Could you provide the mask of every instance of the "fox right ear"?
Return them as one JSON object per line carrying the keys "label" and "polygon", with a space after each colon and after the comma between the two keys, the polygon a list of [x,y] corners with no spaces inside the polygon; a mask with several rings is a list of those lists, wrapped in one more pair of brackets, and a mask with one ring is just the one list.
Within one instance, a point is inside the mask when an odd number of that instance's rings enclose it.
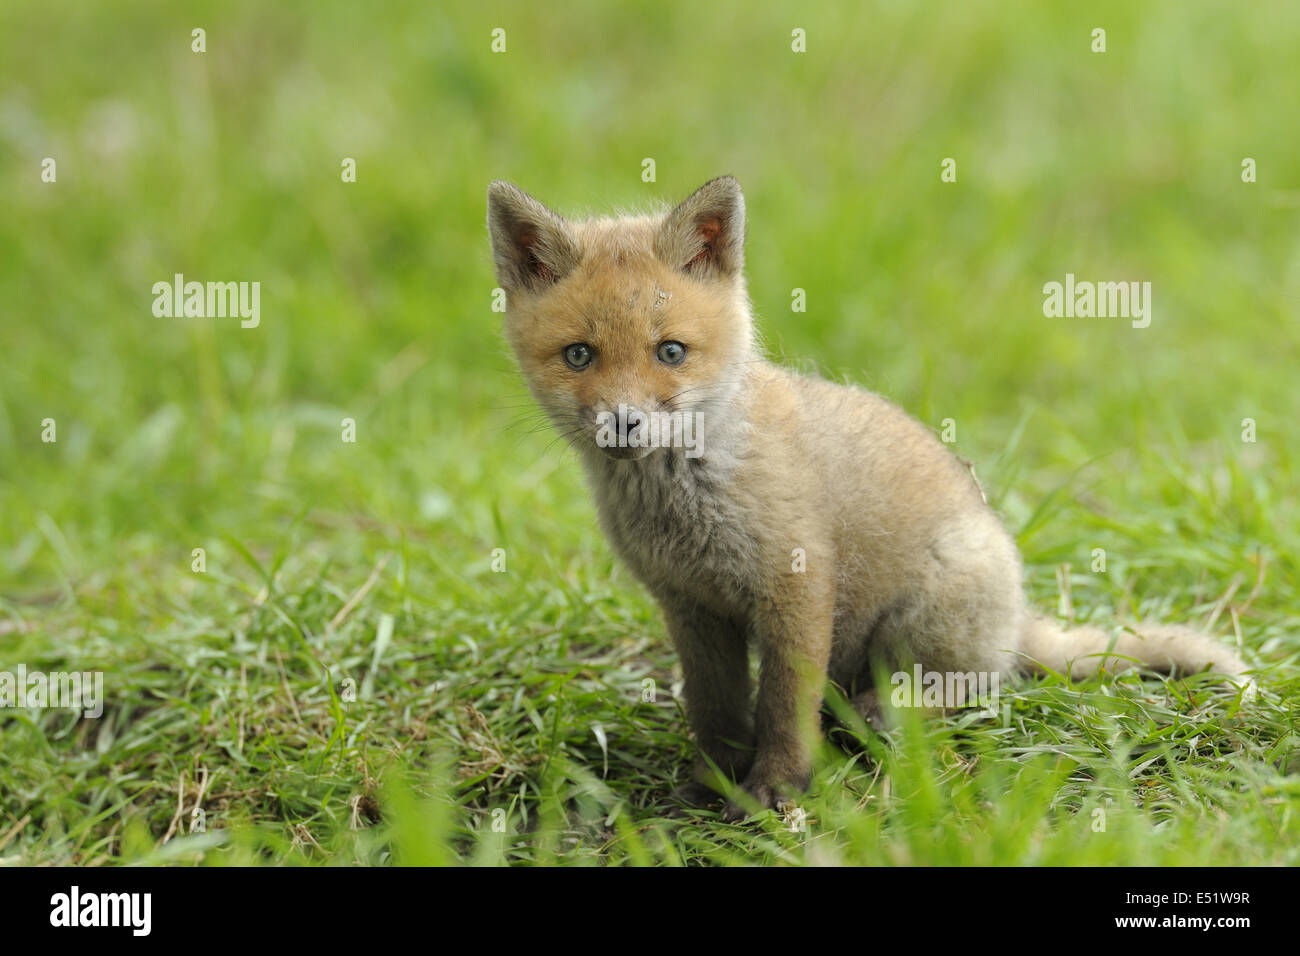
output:
{"label": "fox right ear", "polygon": [[507,292],[524,290],[540,291],[557,282],[576,266],[581,258],[578,242],[565,221],[512,183],[498,180],[491,183],[488,190],[488,225],[498,279]]}
{"label": "fox right ear", "polygon": [[695,276],[733,279],[743,270],[744,254],[745,205],[739,182],[731,176],[722,176],[705,184],[668,214],[654,240],[656,255],[672,266]]}

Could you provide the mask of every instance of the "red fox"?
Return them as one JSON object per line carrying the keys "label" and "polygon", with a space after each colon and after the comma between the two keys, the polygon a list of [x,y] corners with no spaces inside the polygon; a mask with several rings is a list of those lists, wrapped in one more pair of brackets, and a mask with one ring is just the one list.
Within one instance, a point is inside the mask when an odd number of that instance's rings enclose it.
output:
{"label": "red fox", "polygon": [[[670,212],[569,222],[508,182],[494,181],[488,190],[488,223],[497,277],[507,296],[505,333],[534,398],[578,452],[596,500],[600,521],[613,547],[660,604],[683,670],[687,712],[700,752],[684,798],[702,803],[729,789],[720,774],[743,783],[723,810],[728,820],[774,806],[808,787],[826,681],[833,681],[869,720],[880,716],[874,675],[918,664],[932,672],[1011,674],[1045,667],[1083,677],[1106,662],[1116,669],[1138,661],[1169,672],[1211,669],[1236,678],[1246,670],[1241,658],[1214,639],[1178,626],[1142,626],[1113,638],[1098,628],[1062,629],[1026,605],[1019,552],[969,471],[929,430],[878,394],[794,373],[765,361],[758,345],[743,272],[745,205],[738,181],[725,176],[708,182]],[[748,670],[751,646],[760,660],[756,700]]]}

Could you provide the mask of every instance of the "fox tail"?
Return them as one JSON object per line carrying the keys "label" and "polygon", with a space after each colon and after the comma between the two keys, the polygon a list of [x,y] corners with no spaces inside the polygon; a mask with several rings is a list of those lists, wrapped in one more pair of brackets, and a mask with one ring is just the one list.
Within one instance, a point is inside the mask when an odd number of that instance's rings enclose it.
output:
{"label": "fox tail", "polygon": [[1041,671],[1045,668],[1068,673],[1075,679],[1090,676],[1103,667],[1116,671],[1140,664],[1168,674],[1187,674],[1207,670],[1228,676],[1236,686],[1254,685],[1244,674],[1248,667],[1235,651],[1208,635],[1184,626],[1161,624],[1140,624],[1113,637],[1099,627],[1087,626],[1065,629],[1045,617],[1030,616],[1023,627],[1021,644],[1027,671]]}

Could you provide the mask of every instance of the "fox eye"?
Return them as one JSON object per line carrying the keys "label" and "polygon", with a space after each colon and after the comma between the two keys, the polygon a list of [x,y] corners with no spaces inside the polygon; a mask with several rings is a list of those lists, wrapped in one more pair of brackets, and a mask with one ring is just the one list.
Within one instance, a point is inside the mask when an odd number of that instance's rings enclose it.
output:
{"label": "fox eye", "polygon": [[657,352],[658,359],[665,364],[673,366],[680,364],[684,359],[686,352],[686,348],[682,343],[675,341],[665,341],[659,345]]}
{"label": "fox eye", "polygon": [[575,343],[565,347],[562,352],[564,360],[571,369],[580,370],[590,365],[593,358],[593,351],[590,346],[584,343]]}

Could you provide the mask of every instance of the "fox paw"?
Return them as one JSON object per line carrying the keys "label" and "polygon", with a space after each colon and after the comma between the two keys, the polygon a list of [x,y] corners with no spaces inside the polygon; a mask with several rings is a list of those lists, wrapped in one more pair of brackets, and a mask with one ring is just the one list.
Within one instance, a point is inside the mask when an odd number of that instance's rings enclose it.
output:
{"label": "fox paw", "polygon": [[670,799],[674,802],[694,808],[704,807],[721,800],[721,794],[705,784],[694,779],[675,788],[670,795]]}
{"label": "fox paw", "polygon": [[781,810],[788,805],[792,805],[793,801],[777,786],[762,782],[747,780],[738,794],[726,804],[722,812],[723,819],[728,822],[740,822],[751,816],[770,809]]}

